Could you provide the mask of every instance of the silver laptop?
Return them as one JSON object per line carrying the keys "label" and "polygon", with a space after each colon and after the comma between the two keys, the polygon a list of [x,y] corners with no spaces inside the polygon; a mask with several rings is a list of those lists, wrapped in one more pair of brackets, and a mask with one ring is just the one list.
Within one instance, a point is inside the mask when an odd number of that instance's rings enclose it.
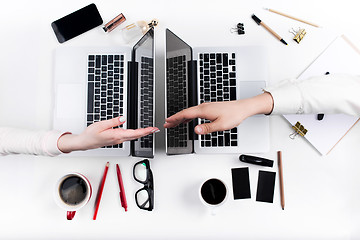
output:
{"label": "silver laptop", "polygon": [[[266,48],[259,46],[228,47],[192,48],[167,28],[166,33],[166,85],[165,95],[166,101],[165,113],[168,117],[183,109],[206,102],[228,101],[247,98],[260,94],[265,86],[267,79],[267,67]],[[269,150],[269,120],[267,116],[257,115],[247,119],[237,127],[230,130],[197,136],[194,132],[194,127],[198,124],[210,121],[203,119],[196,119],[189,123],[181,124],[174,128],[166,129],[166,154],[203,153],[254,153],[265,152]]]}
{"label": "silver laptop", "polygon": [[[136,44],[133,48],[117,46],[111,47],[78,47],[58,48],[55,53],[55,88],[54,129],[71,132],[75,134],[79,134],[92,123],[113,118],[119,116],[124,116],[128,119],[121,127],[127,129],[145,128],[154,125],[154,114],[155,110],[154,101],[154,78],[155,74],[154,39],[154,31],[152,27]],[[152,158],[154,154],[154,141],[153,134],[133,141],[83,152],[71,153],[78,155],[125,156],[129,155]]]}

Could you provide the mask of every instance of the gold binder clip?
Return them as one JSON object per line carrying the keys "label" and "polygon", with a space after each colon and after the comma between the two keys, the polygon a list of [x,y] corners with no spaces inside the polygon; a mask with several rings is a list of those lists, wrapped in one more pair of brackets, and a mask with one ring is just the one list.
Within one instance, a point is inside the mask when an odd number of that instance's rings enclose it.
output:
{"label": "gold binder clip", "polygon": [[299,122],[298,122],[293,126],[292,127],[294,130],[294,132],[288,136],[292,139],[296,139],[294,138],[298,135],[303,136],[307,133],[307,129],[305,129],[305,127]]}
{"label": "gold binder clip", "polygon": [[294,36],[293,40],[297,42],[299,44],[300,42],[306,34],[306,33],[305,29],[300,29],[299,27],[298,31],[297,31],[293,29],[292,28],[289,32],[293,34]]}

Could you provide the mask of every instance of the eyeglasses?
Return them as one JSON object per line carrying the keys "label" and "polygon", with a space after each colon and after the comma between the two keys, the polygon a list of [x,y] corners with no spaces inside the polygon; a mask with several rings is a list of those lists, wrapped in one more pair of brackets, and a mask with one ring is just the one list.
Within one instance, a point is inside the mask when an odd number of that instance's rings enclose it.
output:
{"label": "eyeglasses", "polygon": [[135,193],[135,197],[136,203],[140,209],[151,211],[153,211],[152,210],[154,206],[154,193],[153,176],[152,172],[150,168],[150,163],[148,159],[141,160],[143,161],[138,162],[134,165],[133,172],[134,179],[140,183],[144,185],[144,187],[140,189]]}

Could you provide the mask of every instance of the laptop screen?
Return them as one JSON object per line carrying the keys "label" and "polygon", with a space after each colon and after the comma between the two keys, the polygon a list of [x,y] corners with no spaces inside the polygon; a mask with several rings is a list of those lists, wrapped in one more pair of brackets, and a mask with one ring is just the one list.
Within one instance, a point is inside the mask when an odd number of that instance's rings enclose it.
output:
{"label": "laptop screen", "polygon": [[[189,95],[190,89],[188,77],[189,77],[189,69],[188,65],[192,60],[192,48],[168,29],[166,31],[166,118],[184,109],[189,107]],[[170,154],[189,153],[193,152],[193,145],[189,136],[189,124],[185,123],[173,128],[166,129],[167,153]]]}
{"label": "laptop screen", "polygon": [[[133,101],[130,101],[134,112],[134,122],[136,123],[135,128],[145,128],[154,126],[154,78],[155,74],[154,43],[154,31],[152,27],[135,45],[133,49],[132,61],[136,67],[133,69],[134,79],[135,83],[131,83],[135,86],[133,93]],[[134,156],[145,157],[153,157],[153,149],[154,143],[153,134],[148,135],[132,142],[132,153]]]}

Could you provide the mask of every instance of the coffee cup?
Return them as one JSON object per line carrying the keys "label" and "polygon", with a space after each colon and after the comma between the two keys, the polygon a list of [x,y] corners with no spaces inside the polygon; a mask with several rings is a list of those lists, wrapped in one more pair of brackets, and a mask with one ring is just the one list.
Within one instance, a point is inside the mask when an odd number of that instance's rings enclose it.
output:
{"label": "coffee cup", "polygon": [[219,179],[215,178],[211,178],[203,182],[200,187],[199,193],[201,202],[206,206],[211,207],[213,216],[215,213],[215,208],[222,205],[226,201],[228,193],[228,191],[227,187],[225,183]]}
{"label": "coffee cup", "polygon": [[90,199],[92,194],[92,190],[91,185],[88,179],[83,175],[79,173],[69,173],[59,179],[56,185],[54,195],[56,203],[62,208],[67,211],[67,219],[71,221],[74,217],[76,212],[87,204]]}

